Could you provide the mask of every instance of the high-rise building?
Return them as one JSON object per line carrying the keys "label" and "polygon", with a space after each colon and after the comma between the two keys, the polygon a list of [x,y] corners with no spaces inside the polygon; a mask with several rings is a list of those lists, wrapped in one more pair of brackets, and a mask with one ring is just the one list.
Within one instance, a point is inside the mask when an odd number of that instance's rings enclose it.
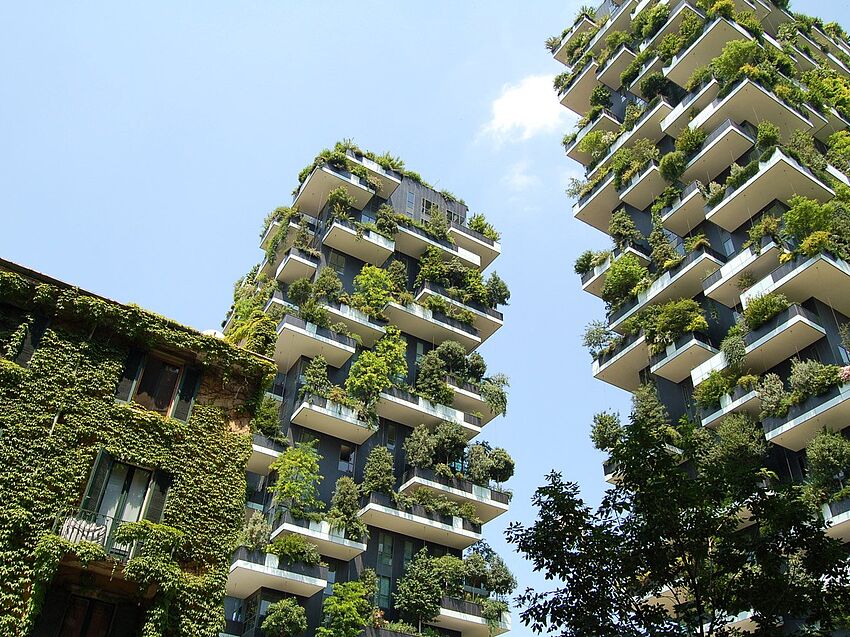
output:
{"label": "high-rise building", "polygon": [[[554,81],[561,103],[581,117],[574,132],[563,139],[566,155],[586,167],[586,177],[571,184],[574,217],[611,237],[611,250],[587,251],[575,263],[584,290],[606,302],[606,317],[593,323],[586,334],[594,377],[631,393],[644,383],[653,383],[673,422],[684,416],[706,428],[714,428],[732,414],[746,413],[761,424],[770,450],[771,468],[785,481],[811,479],[806,450],[815,438],[837,432],[850,439],[850,376],[847,329],[850,318],[850,200],[847,174],[850,167],[850,43],[840,26],[790,12],[785,2],[762,0],[625,0],[582,9],[572,26],[546,43],[557,60],[568,68]],[[820,503],[830,536],[850,540],[850,500],[837,499],[838,482]],[[753,624],[745,613],[732,624],[745,629]],[[605,466],[606,480],[616,481],[616,466]]]}
{"label": "high-rise building", "polygon": [[[496,274],[482,275],[500,253],[499,235],[481,214],[469,216],[467,204],[451,193],[434,189],[396,158],[364,152],[348,142],[320,153],[300,174],[291,206],[276,209],[267,217],[260,244],[265,258],[238,283],[224,329],[227,338],[271,355],[279,370],[267,402],[272,417],[256,434],[247,473],[246,525],[267,525],[271,546],[239,548],[230,569],[225,607],[228,635],[258,635],[270,604],[293,596],[307,611],[310,636],[323,621],[323,603],[338,585],[373,571],[377,584],[374,605],[386,622],[399,619],[398,594],[408,564],[425,548],[432,558],[448,555],[460,559],[470,547],[498,571],[504,564],[481,546],[483,524],[506,512],[511,495],[499,485],[513,473],[513,462],[504,450],[478,443],[483,428],[506,409],[506,377],[488,373],[477,348],[502,326],[503,314],[496,308],[508,301],[509,290]],[[424,619],[429,629],[450,637],[476,637],[504,633],[510,629],[510,616],[493,596],[501,586],[468,575],[448,587],[435,615]],[[306,462],[317,468],[304,486],[313,503],[280,488],[293,480],[292,463]],[[316,547],[322,561],[295,559],[273,548],[280,542]],[[378,623],[374,634],[393,636],[405,631],[402,623]]]}

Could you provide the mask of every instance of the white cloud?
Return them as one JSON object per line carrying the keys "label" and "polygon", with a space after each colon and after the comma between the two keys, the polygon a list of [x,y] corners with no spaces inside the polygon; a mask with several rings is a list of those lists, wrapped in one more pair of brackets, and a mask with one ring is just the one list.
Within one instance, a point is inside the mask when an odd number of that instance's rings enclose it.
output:
{"label": "white cloud", "polygon": [[503,179],[503,181],[509,189],[518,192],[524,191],[540,183],[540,178],[534,175],[529,172],[529,165],[526,160],[522,160],[511,165]]}
{"label": "white cloud", "polygon": [[566,110],[558,101],[552,83],[551,75],[532,75],[524,78],[516,85],[507,84],[503,87],[501,95],[493,101],[491,108],[492,114],[491,118],[482,128],[482,133],[492,138],[498,143],[509,141],[524,141],[539,134],[561,131],[565,128],[569,116]]}

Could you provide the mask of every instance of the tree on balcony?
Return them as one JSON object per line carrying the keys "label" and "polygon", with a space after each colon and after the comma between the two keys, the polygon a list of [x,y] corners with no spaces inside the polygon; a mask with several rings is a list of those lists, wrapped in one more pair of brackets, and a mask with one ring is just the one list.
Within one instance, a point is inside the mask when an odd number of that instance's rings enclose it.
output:
{"label": "tree on balcony", "polygon": [[[784,617],[804,618],[802,628],[829,632],[845,619],[850,581],[841,544],[825,535],[823,521],[817,519],[797,486],[781,484],[766,467],[767,451],[761,428],[743,415],[730,416],[717,427],[716,436],[687,422],[671,423],[652,386],[643,386],[636,392],[633,409],[627,426],[610,414],[598,419],[593,435],[595,446],[609,453],[621,478],[594,512],[581,498],[578,487],[553,471],[532,498],[539,512],[532,526],[513,524],[507,538],[547,577],[561,584],[548,591],[530,590],[519,596],[522,621],[534,629],[564,636],[681,635],[719,636],[727,634],[734,616],[749,611],[762,634],[775,634]],[[740,530],[742,510],[758,532],[748,533]],[[671,611],[660,604],[662,596],[671,603]]]}
{"label": "tree on balcony", "polygon": [[294,637],[306,631],[307,625],[306,612],[294,598],[286,598],[270,605],[262,625],[263,634],[269,637]]}
{"label": "tree on balcony", "polygon": [[319,466],[321,457],[316,449],[317,440],[306,442],[300,442],[280,454],[269,469],[277,474],[277,479],[269,488],[276,504],[287,507],[295,518],[303,519],[313,517],[325,507],[319,498],[318,485],[323,479]]}

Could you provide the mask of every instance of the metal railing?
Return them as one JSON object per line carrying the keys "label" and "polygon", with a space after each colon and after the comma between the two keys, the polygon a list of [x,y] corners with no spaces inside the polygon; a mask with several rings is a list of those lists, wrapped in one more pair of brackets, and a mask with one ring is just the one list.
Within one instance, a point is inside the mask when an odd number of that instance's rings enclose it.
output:
{"label": "metal railing", "polygon": [[135,555],[139,548],[139,543],[120,544],[115,541],[115,531],[126,522],[91,510],[79,509],[72,509],[59,513],[55,518],[53,532],[63,539],[75,544],[85,542],[97,544],[103,547],[109,556],[116,558],[121,561],[126,561]]}
{"label": "metal railing", "polygon": [[331,340],[340,344],[354,348],[357,344],[352,338],[338,333],[326,328],[315,326],[316,330],[308,330],[308,322],[301,318],[295,316],[287,313],[279,323],[278,330],[280,330],[284,325],[288,325],[305,330],[313,332],[318,336]]}
{"label": "metal railing", "polygon": [[491,499],[504,504],[509,504],[511,498],[507,493],[499,491],[488,485],[477,485],[471,481],[457,478],[448,478],[437,474],[433,469],[427,468],[412,467],[403,475],[402,483],[417,477],[449,487],[473,494],[476,487],[484,488],[489,490]]}
{"label": "metal railing", "polygon": [[427,290],[435,294],[443,296],[475,310],[503,321],[503,314],[499,311],[481,304],[474,301],[467,301],[456,299],[449,295],[448,291],[442,286],[436,283],[429,281],[424,281],[417,291],[416,296],[424,290]]}
{"label": "metal railing", "polygon": [[468,227],[451,220],[450,224],[450,228],[458,231],[482,242],[492,246],[495,246],[495,241],[481,233]]}

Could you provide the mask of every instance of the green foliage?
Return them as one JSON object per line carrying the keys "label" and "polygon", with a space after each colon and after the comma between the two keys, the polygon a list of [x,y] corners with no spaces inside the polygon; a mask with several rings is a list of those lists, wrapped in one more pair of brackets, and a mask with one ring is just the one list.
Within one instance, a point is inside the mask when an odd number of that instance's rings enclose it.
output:
{"label": "green foliage", "polygon": [[766,149],[778,145],[780,142],[780,130],[778,126],[767,120],[763,120],[758,123],[757,132],[757,144],[759,148]]}
{"label": "green foliage", "polygon": [[824,429],[817,433],[807,446],[806,450],[807,466],[807,474],[806,493],[810,501],[816,506],[848,497],[848,491],[841,476],[850,475],[850,442],[839,433]]}
{"label": "green foliage", "polygon": [[711,17],[724,17],[732,21],[735,10],[735,6],[733,0],[718,0],[712,4],[708,11],[708,15]]}
{"label": "green foliage", "polygon": [[829,138],[827,142],[828,149],[827,156],[828,161],[839,170],[846,174],[850,173],[850,132],[843,130],[832,134]]}
{"label": "green foliage", "polygon": [[642,329],[651,354],[663,351],[666,346],[674,343],[683,335],[690,332],[700,332],[708,329],[708,325],[701,307],[694,299],[680,299],[661,304],[651,305],[635,316],[629,319],[623,329],[633,334]]}
{"label": "green foliage", "polygon": [[322,397],[327,397],[329,396],[332,385],[328,377],[327,367],[327,363],[323,356],[319,355],[311,360],[304,372],[304,381],[300,391],[301,395],[313,394]]}
{"label": "green foliage", "polygon": [[331,506],[326,517],[332,528],[344,530],[346,539],[360,541],[367,536],[367,528],[358,515],[360,507],[359,503],[360,491],[358,486],[353,479],[347,476],[342,476],[337,480],[331,502]]}
{"label": "green foliage", "polygon": [[620,419],[619,414],[606,412],[601,412],[594,415],[591,433],[591,439],[596,449],[603,451],[611,451],[620,440],[622,436],[622,425]]}
{"label": "green foliage", "polygon": [[466,478],[476,484],[485,485],[489,483],[491,466],[488,449],[484,444],[474,444],[469,446],[467,450],[466,469]]}
{"label": "green foliage", "polygon": [[685,127],[680,134],[675,143],[676,150],[681,152],[685,155],[689,155],[699,149],[706,139],[707,135],[702,129],[696,128]]}
{"label": "green foliage", "polygon": [[664,155],[659,162],[659,168],[661,175],[668,183],[673,184],[679,180],[685,169],[686,165],[685,156],[683,152],[679,151],[673,151]]}
{"label": "green foliage", "polygon": [[652,216],[652,229],[648,238],[651,250],[650,257],[658,272],[663,272],[673,268],[680,264],[684,257],[677,252],[669,236],[663,226],[660,215],[657,213]]}
{"label": "green foliage", "polygon": [[280,438],[280,429],[281,423],[279,414],[281,402],[269,396],[264,396],[259,404],[251,421],[251,431],[261,434],[269,438],[274,439]]}
{"label": "green foliage", "polygon": [[365,465],[363,481],[361,485],[362,493],[367,495],[374,492],[388,494],[392,494],[395,484],[393,456],[386,447],[380,446],[376,446],[370,452]]}
{"label": "green foliage", "polygon": [[444,464],[449,465],[456,461],[461,460],[466,447],[466,435],[461,425],[457,423],[447,421],[443,421],[437,425],[433,433],[434,443],[434,455],[435,459]]}
{"label": "green foliage", "polygon": [[432,558],[428,554],[427,549],[422,548],[408,563],[403,578],[399,581],[394,601],[394,606],[403,617],[416,623],[421,630],[422,623],[433,621],[439,613],[443,592],[435,575]]}
{"label": "green foliage", "polygon": [[507,285],[498,275],[495,271],[488,276],[486,283],[487,299],[490,307],[495,307],[499,305],[507,305],[511,295]]}
{"label": "green foliage", "polygon": [[286,564],[293,564],[302,563],[313,566],[321,564],[321,556],[316,546],[297,533],[279,535],[273,542],[266,547],[266,553],[277,555],[282,562]]}
{"label": "green foliage", "polygon": [[312,294],[317,297],[332,303],[339,303],[343,293],[343,286],[335,269],[330,267],[325,267],[319,273],[313,285]]}
{"label": "green foliage", "polygon": [[494,375],[482,381],[479,388],[481,394],[483,398],[495,415],[502,415],[506,414],[507,408],[507,395],[506,388],[509,387],[509,378],[503,374],[494,374]]}
{"label": "green foliage", "polygon": [[515,464],[513,460],[506,450],[499,448],[494,448],[490,455],[490,478],[497,483],[503,483],[510,479],[514,474]]}
{"label": "green foliage", "polygon": [[501,240],[500,234],[491,223],[487,221],[486,217],[481,213],[477,213],[470,216],[467,222],[468,227],[473,230],[496,242]]}
{"label": "green foliage", "polygon": [[726,363],[729,369],[733,374],[738,375],[743,371],[743,366],[746,355],[746,345],[744,339],[744,324],[737,324],[730,328],[727,334],[721,342],[720,349],[725,357]]}
{"label": "green foliage", "polygon": [[764,214],[757,222],[752,225],[748,231],[748,240],[743,247],[752,247],[758,253],[761,247],[761,242],[764,237],[770,237],[777,243],[779,243],[780,226],[781,218],[768,214]]}
{"label": "green foliage", "polygon": [[267,610],[262,625],[263,634],[269,637],[296,637],[307,630],[307,620],[305,611],[294,598],[285,598],[270,605]]}
{"label": "green foliage", "polygon": [[270,466],[270,470],[277,474],[277,480],[269,486],[269,491],[273,496],[275,503],[287,507],[295,518],[306,518],[312,513],[322,510],[324,504],[320,501],[317,487],[323,478],[319,469],[321,457],[316,449],[317,440],[306,442],[299,442],[282,452]]}
{"label": "green foliage", "polygon": [[388,271],[370,264],[365,264],[354,280],[354,293],[348,296],[348,304],[372,317],[378,318],[382,315],[384,308],[388,302],[396,300],[399,292],[396,288],[396,282]]}
{"label": "green foliage", "polygon": [[603,108],[608,108],[612,106],[610,90],[606,86],[599,84],[591,90],[590,101],[590,105]]}
{"label": "green foliage", "polygon": [[660,72],[653,72],[647,76],[641,81],[640,90],[645,99],[649,101],[660,95],[666,95],[671,86],[670,81]]}
{"label": "green foliage", "polygon": [[419,359],[419,369],[416,379],[416,390],[422,396],[436,403],[447,405],[453,401],[454,392],[449,386],[446,381],[447,370],[443,361],[436,350],[432,350]]}
{"label": "green foliage", "polygon": [[660,152],[654,142],[647,138],[640,138],[631,146],[618,149],[612,157],[610,167],[615,176],[613,181],[615,188],[620,189],[634,177],[638,175],[645,166],[652,161],[658,159]]}
{"label": "green foliage", "polygon": [[582,337],[582,345],[587,349],[593,359],[598,358],[602,353],[607,351],[619,341],[619,337],[616,333],[609,329],[606,321],[596,320],[590,322],[586,327]]}
{"label": "green foliage", "polygon": [[731,388],[729,380],[727,376],[719,371],[714,370],[694,389],[693,398],[701,408],[706,410],[719,407],[721,397],[730,392]]}
{"label": "green foliage", "polygon": [[777,315],[787,309],[790,304],[788,300],[784,295],[777,293],[769,293],[750,298],[746,307],[743,312],[743,319],[748,329],[752,331],[760,327]]}
{"label": "green foliage", "polygon": [[693,252],[699,249],[706,249],[710,248],[710,243],[704,232],[699,232],[701,233],[684,238],[684,246],[687,253]]}
{"label": "green foliage", "polygon": [[413,431],[404,441],[403,446],[408,464],[415,467],[422,468],[429,468],[433,466],[436,447],[436,442],[429,429],[424,425],[419,425],[413,429]]}
{"label": "green foliage", "polygon": [[645,40],[654,36],[663,26],[666,22],[670,14],[670,5],[659,3],[641,12],[633,21],[632,25],[633,33],[641,40]]}
{"label": "green foliage", "polygon": [[707,82],[710,81],[713,76],[712,66],[708,65],[707,66],[699,67],[695,69],[685,84],[685,89],[689,92],[694,92],[701,86]]}
{"label": "green foliage", "polygon": [[611,146],[618,137],[617,133],[609,131],[596,130],[589,132],[582,138],[577,147],[579,152],[588,154],[592,161],[598,161],[607,154]]}
{"label": "green foliage", "polygon": [[711,65],[714,76],[723,84],[729,84],[743,76],[745,68],[756,68],[764,58],[764,52],[757,42],[749,40],[732,40],[725,45],[721,54],[712,60]]}
{"label": "green foliage", "polygon": [[813,257],[826,251],[833,249],[830,233],[826,231],[814,231],[800,243],[800,252],[808,257]]}
{"label": "green foliage", "polygon": [[611,307],[616,307],[631,297],[636,296],[638,287],[649,275],[647,268],[641,264],[637,257],[632,254],[626,253],[614,261],[609,268],[601,294],[604,301]]}
{"label": "green foliage", "polygon": [[238,543],[252,551],[260,551],[265,549],[269,542],[272,529],[261,512],[257,511],[253,511],[252,515],[245,523],[238,539]]}
{"label": "green foliage", "polygon": [[350,212],[354,207],[356,203],[354,198],[345,187],[340,186],[334,189],[329,192],[326,200],[326,204],[329,208],[332,219],[346,220],[350,220]]}
{"label": "green foliage", "polygon": [[363,582],[356,580],[334,584],[332,594],[324,599],[323,606],[323,623],[316,631],[316,637],[359,637],[372,616],[373,607],[371,599],[372,593]]}
{"label": "green foliage", "polygon": [[835,365],[825,365],[814,359],[803,360],[793,359],[788,381],[792,392],[792,402],[799,403],[811,396],[816,396],[824,394],[831,388],[840,384],[839,368]]}
{"label": "green foliage", "polygon": [[644,240],[644,236],[638,231],[632,218],[622,207],[613,213],[608,229],[608,233],[611,237],[615,244],[620,250],[624,250],[628,247],[633,247]]}
{"label": "green foliage", "polygon": [[785,232],[795,243],[800,244],[814,232],[829,232],[834,208],[828,204],[821,205],[817,200],[807,198],[796,194],[788,200],[789,208],[783,215],[782,219]]}

